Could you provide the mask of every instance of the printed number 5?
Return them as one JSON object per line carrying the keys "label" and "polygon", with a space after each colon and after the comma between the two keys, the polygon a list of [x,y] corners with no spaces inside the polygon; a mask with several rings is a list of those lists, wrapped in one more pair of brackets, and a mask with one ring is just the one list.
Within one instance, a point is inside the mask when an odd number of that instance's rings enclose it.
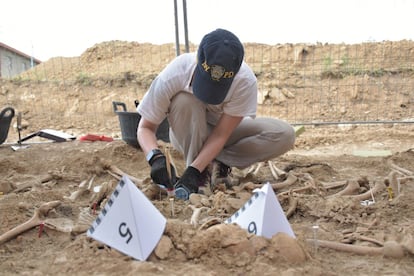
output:
{"label": "printed number 5", "polygon": [[132,238],[133,237],[131,232],[129,228],[125,226],[127,225],[125,224],[127,223],[123,222],[119,225],[119,233],[121,236],[122,237],[128,237],[128,239],[126,241],[127,245],[129,242]]}

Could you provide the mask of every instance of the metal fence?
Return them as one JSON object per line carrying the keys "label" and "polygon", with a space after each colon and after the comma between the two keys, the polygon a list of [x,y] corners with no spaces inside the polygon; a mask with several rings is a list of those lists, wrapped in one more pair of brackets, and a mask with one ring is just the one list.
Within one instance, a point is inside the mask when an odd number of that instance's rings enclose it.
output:
{"label": "metal fence", "polygon": [[[258,78],[259,94],[258,99],[259,103],[258,110],[259,115],[278,117],[296,125],[414,123],[414,41],[403,41],[393,42],[369,42],[351,45],[341,44],[292,44],[270,45],[245,43],[245,60],[251,67]],[[133,102],[144,94],[154,77],[177,55],[173,44],[156,45],[117,41],[98,43],[85,51],[80,57],[66,58],[61,57],[53,58],[12,79],[1,81],[0,106],[10,105],[21,111],[25,117],[33,122],[48,120],[48,125],[38,126],[62,129],[75,128],[82,132],[86,132],[94,127],[106,131],[114,131],[118,129],[112,106],[113,101],[126,102],[129,108],[134,108]],[[190,45],[190,51],[196,50],[196,45]]]}
{"label": "metal fence", "polygon": [[[366,43],[353,45],[321,45],[280,45],[276,47],[270,47],[263,45],[259,47],[247,47],[247,61],[251,63],[258,76],[262,100],[261,110],[283,118],[294,124],[337,124],[390,123],[414,123],[414,44],[411,40],[399,42]],[[261,62],[257,61],[260,56]]]}

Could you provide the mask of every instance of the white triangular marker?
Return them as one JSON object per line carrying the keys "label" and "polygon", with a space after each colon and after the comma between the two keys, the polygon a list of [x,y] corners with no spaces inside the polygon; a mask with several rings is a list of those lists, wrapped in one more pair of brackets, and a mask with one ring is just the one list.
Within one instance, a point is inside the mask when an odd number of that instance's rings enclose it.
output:
{"label": "white triangular marker", "polygon": [[254,194],[238,211],[225,221],[225,223],[237,223],[241,228],[245,229],[250,233],[270,238],[278,232],[283,232],[295,238],[294,233],[275,194],[270,184],[266,183],[262,188],[253,190]]}
{"label": "white triangular marker", "polygon": [[87,236],[91,237],[134,258],[142,261],[147,259],[158,243],[164,231],[166,223],[166,219],[144,194],[138,189],[128,177],[123,176],[107,203],[90,228],[87,232]]}

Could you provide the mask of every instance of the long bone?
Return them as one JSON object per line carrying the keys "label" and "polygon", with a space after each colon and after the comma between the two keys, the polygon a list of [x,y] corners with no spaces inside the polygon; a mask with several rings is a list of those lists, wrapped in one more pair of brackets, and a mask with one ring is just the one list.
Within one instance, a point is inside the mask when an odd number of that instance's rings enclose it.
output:
{"label": "long bone", "polygon": [[113,176],[117,179],[119,180],[121,179],[123,175],[125,175],[133,181],[138,187],[138,188],[142,189],[143,180],[130,175],[126,173],[114,165],[109,165],[109,163],[106,167],[108,173]]}
{"label": "long bone", "polygon": [[17,226],[1,235],[0,238],[0,245],[16,237],[22,233],[30,229],[39,225],[43,222],[45,216],[47,216],[50,211],[55,208],[59,206],[61,203],[60,201],[53,201],[46,203],[42,204],[39,208],[35,209],[34,213],[31,219],[30,219],[22,224]]}
{"label": "long bone", "polygon": [[330,241],[313,239],[307,239],[306,241],[314,245],[339,251],[347,252],[357,254],[359,255],[380,256],[382,255],[386,257],[396,258],[400,258],[404,257],[405,251],[403,246],[394,241],[386,241],[383,247],[361,246],[357,245],[343,244],[344,243]]}
{"label": "long bone", "polygon": [[389,164],[391,168],[398,171],[403,174],[407,176],[413,176],[414,174],[414,172],[411,171],[407,169],[401,167],[395,164],[390,161]]}
{"label": "long bone", "polygon": [[[271,186],[273,190],[280,190],[294,184],[298,179],[298,177],[293,174],[294,173],[289,172],[286,179],[282,182],[275,183],[271,183]],[[257,184],[250,182],[248,183],[246,183],[241,186],[241,189],[252,190],[263,187],[264,184]]]}
{"label": "long bone", "polygon": [[344,186],[348,184],[348,180],[339,180],[341,181],[327,182],[320,181],[322,182],[320,182],[323,188],[324,189],[326,190],[338,188]]}

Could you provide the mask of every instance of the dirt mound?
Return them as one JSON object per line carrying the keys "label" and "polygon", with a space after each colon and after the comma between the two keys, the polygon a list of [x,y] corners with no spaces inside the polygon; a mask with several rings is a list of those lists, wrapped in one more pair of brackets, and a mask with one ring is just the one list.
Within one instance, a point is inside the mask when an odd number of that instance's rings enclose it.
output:
{"label": "dirt mound", "polygon": [[[378,75],[387,72],[395,74],[404,71],[412,71],[412,65],[414,61],[414,45],[412,41],[403,40],[398,42],[386,41],[379,43],[365,43],[349,45],[345,44],[285,44],[271,45],[252,43],[245,43],[245,60],[254,70],[260,81],[268,82],[275,78],[269,72],[277,73],[279,79],[286,78],[291,70],[283,69],[291,67],[301,71],[307,75],[320,74],[325,77],[344,77],[348,75],[361,75],[365,74]],[[93,78],[116,76],[128,73],[134,73],[156,74],[163,68],[175,57],[175,45],[171,44],[153,45],[155,44],[121,41],[110,41],[97,44],[89,48],[79,57],[68,58],[60,57],[53,58],[22,74],[20,78],[27,79],[66,80],[78,78],[82,76]],[[190,51],[196,51],[197,45],[190,45]]]}

